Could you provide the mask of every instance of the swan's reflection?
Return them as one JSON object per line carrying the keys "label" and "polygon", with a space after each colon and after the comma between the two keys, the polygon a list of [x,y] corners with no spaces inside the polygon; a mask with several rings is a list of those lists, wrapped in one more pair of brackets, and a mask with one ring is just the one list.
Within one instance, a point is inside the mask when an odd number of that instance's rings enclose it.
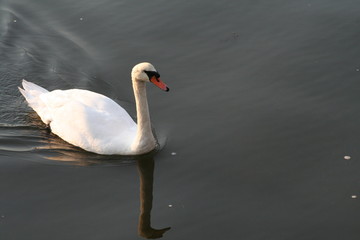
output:
{"label": "swan's reflection", "polygon": [[161,229],[156,229],[152,228],[151,223],[151,213],[153,198],[153,182],[154,164],[154,160],[151,156],[148,158],[142,158],[138,160],[138,168],[140,180],[140,210],[138,227],[138,231],[139,235],[145,238],[153,239],[162,237],[164,233],[170,229],[170,227],[165,228]]}
{"label": "swan's reflection", "polygon": [[[152,239],[161,238],[165,232],[171,228],[155,229],[151,227],[151,214],[153,199],[153,186],[154,164],[153,154],[148,154],[144,156],[120,160],[115,156],[106,156],[89,153],[82,151],[74,151],[78,149],[70,149],[64,150],[63,146],[60,151],[56,151],[56,156],[46,156],[47,159],[69,163],[73,165],[80,165],[84,166],[95,165],[102,165],[107,164],[114,165],[133,164],[136,160],[138,169],[140,182],[140,209],[138,225],[138,234],[145,238]],[[52,148],[53,152],[54,148]]]}

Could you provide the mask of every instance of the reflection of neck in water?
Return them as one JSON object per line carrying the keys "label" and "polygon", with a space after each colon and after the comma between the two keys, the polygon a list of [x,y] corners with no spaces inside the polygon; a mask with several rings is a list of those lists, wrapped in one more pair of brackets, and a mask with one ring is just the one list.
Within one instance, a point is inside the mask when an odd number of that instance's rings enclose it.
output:
{"label": "reflection of neck in water", "polygon": [[161,238],[165,232],[169,230],[171,227],[160,229],[153,229],[151,226],[151,213],[153,197],[153,181],[154,163],[154,159],[152,157],[138,160],[138,168],[140,179],[140,211],[138,229],[139,235],[146,238]]}

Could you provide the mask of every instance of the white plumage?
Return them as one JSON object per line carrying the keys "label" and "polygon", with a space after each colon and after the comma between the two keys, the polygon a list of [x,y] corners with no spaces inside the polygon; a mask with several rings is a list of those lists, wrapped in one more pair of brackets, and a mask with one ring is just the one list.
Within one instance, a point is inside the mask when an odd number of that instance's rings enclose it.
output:
{"label": "white plumage", "polygon": [[[23,80],[22,83],[23,89],[18,88],[28,103],[37,113],[45,124],[50,125],[51,131],[66,141],[85,150],[101,154],[109,154],[132,155],[145,153],[155,148],[156,142],[151,130],[150,119],[148,112],[145,83],[151,80],[147,74],[142,74],[146,71],[156,72],[155,68],[149,63],[141,63],[134,67],[132,73],[132,77],[138,117],[141,121],[137,125],[126,111],[118,104],[106,96],[86,90],[77,89],[49,91],[33,83]],[[167,86],[164,90],[168,90]]]}

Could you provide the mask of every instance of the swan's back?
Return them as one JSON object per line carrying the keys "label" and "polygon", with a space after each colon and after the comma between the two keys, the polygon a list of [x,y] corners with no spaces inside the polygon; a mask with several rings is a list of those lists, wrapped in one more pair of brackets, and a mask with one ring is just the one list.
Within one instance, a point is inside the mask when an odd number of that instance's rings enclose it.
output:
{"label": "swan's back", "polygon": [[19,89],[29,104],[38,114],[44,123],[49,124],[53,133],[64,139],[65,141],[89,151],[101,154],[120,154],[125,155],[131,153],[131,145],[136,135],[136,124],[126,111],[122,107],[106,96],[86,90],[75,89],[67,90],[55,90],[50,92],[34,84],[24,80],[23,85],[24,89]]}

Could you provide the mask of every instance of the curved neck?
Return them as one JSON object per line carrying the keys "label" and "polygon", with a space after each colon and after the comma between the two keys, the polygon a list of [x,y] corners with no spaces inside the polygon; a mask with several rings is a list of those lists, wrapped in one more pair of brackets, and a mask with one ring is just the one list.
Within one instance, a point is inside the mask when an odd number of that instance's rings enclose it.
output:
{"label": "curved neck", "polygon": [[137,131],[135,139],[132,146],[133,151],[139,154],[148,152],[155,148],[156,142],[154,137],[152,133],[149,110],[146,93],[146,82],[133,80],[133,88],[135,97],[137,114]]}

